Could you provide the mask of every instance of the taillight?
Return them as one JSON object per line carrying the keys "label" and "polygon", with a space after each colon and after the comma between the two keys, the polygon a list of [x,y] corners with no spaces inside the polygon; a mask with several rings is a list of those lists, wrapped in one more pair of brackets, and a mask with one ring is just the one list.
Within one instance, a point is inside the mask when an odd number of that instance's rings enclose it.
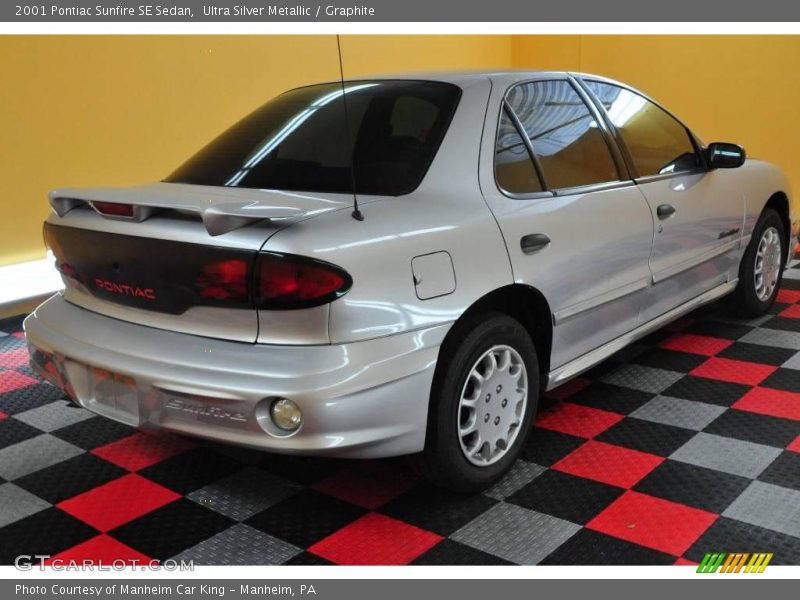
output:
{"label": "taillight", "polygon": [[199,296],[206,299],[225,300],[248,300],[248,261],[241,259],[228,259],[212,262],[204,265],[196,281],[196,286]]}
{"label": "taillight", "polygon": [[99,201],[90,202],[97,212],[107,216],[130,218],[134,217],[134,209],[133,205]]}
{"label": "taillight", "polygon": [[304,257],[274,253],[261,253],[257,259],[256,306],[261,309],[276,310],[307,308],[324,304],[332,301],[346,293],[352,285],[352,280],[347,272],[332,264]]}

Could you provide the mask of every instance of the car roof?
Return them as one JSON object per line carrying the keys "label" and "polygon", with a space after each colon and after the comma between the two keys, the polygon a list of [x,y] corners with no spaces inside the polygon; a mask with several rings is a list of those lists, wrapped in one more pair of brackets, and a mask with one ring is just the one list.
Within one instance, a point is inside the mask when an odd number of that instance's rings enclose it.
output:
{"label": "car roof", "polygon": [[344,81],[385,80],[397,79],[404,80],[415,80],[445,82],[458,85],[465,84],[478,79],[506,80],[511,81],[540,78],[549,76],[556,77],[563,77],[567,75],[586,77],[612,82],[613,80],[600,75],[568,71],[550,70],[512,69],[484,70],[478,70],[424,71],[374,74],[357,77],[348,77]]}

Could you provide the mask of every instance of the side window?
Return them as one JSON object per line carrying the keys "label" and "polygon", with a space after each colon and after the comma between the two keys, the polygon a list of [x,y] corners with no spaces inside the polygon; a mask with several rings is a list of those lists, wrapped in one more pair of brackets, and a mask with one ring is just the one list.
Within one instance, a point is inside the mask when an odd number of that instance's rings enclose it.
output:
{"label": "side window", "polygon": [[523,194],[544,191],[526,146],[515,125],[504,110],[499,125],[496,142],[495,155],[495,175],[497,183],[502,190],[510,193]]}
{"label": "side window", "polygon": [[636,93],[615,85],[593,81],[585,81],[586,85],[598,98],[607,111],[611,121],[618,130],[629,152],[639,176],[647,176],[692,170],[698,168],[701,164],[688,133],[683,125],[658,106]]}
{"label": "side window", "polygon": [[557,80],[526,83],[513,87],[506,96],[506,101],[515,112],[531,142],[548,188],[557,189],[616,181],[620,178],[603,134],[589,109],[568,81]]}

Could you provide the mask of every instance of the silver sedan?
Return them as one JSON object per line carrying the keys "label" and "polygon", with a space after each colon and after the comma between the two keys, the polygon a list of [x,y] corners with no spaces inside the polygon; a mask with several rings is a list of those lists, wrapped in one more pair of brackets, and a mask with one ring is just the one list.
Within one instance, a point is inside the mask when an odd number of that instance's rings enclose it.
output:
{"label": "silver sedan", "polygon": [[40,306],[25,322],[34,367],[79,405],[113,420],[277,452],[369,458],[408,454],[435,484],[470,492],[492,484],[511,467],[530,434],[540,394],[569,380],[637,339],[701,305],[727,296],[731,310],[753,317],[772,305],[798,231],[786,177],[770,163],[746,158],[743,147],[730,143],[705,144],[668,110],[629,86],[593,75],[558,72],[502,72],[377,78],[312,85],[282,93],[224,132],[159,183],[126,188],[63,189],[52,192],[44,236],[65,282],[64,290]]}

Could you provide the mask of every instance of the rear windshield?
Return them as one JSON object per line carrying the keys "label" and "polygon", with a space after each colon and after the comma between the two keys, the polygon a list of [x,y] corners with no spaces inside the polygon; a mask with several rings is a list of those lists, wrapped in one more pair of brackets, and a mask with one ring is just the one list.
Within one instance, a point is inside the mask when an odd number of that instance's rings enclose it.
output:
{"label": "rear windshield", "polygon": [[338,193],[352,193],[354,182],[357,194],[400,195],[413,191],[422,180],[444,136],[460,96],[460,88],[446,83],[413,81],[351,81],[342,86],[340,82],[310,86],[289,91],[273,99],[225,131],[166,178],[166,182],[218,186]]}

